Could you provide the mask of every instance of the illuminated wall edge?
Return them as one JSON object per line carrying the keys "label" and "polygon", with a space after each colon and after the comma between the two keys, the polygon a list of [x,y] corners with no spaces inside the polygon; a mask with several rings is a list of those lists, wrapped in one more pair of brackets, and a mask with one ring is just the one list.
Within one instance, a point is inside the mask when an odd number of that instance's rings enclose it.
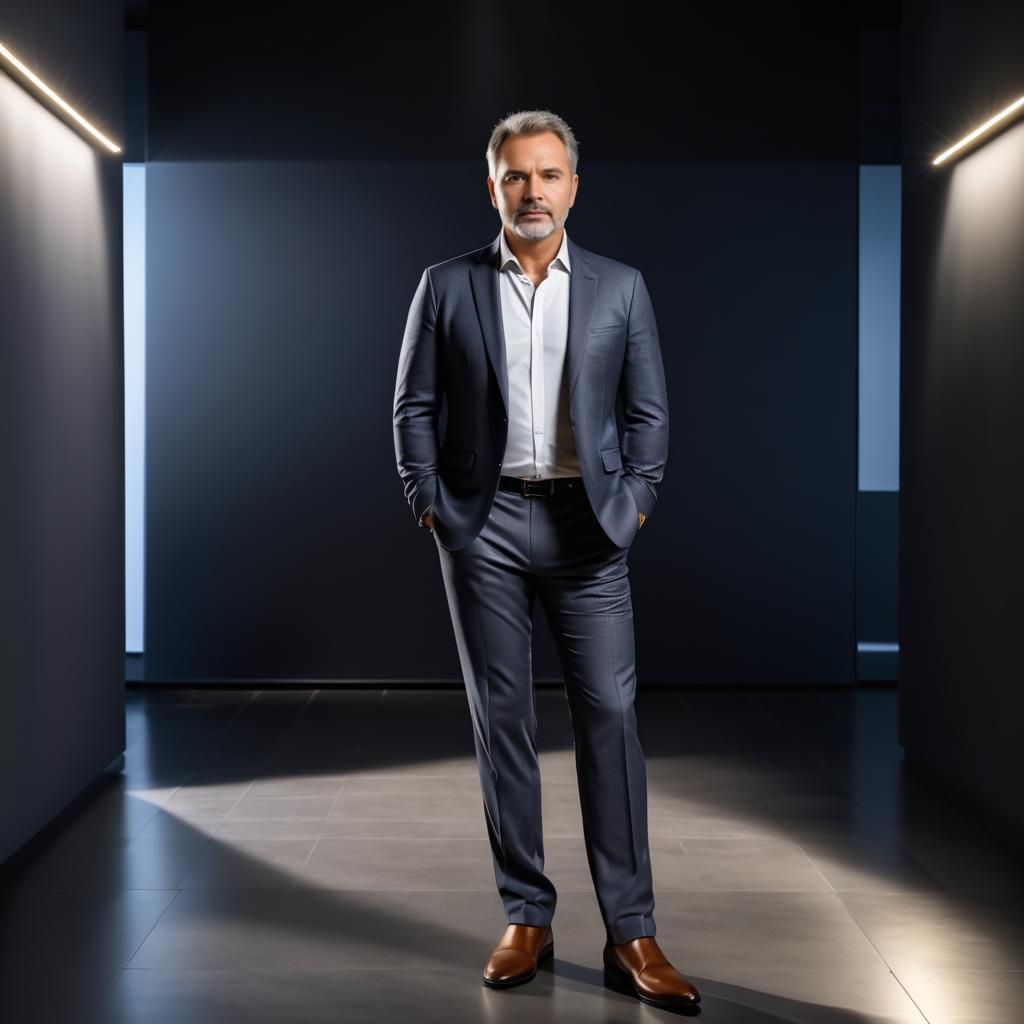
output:
{"label": "illuminated wall edge", "polygon": [[2,41],[0,41],[0,67],[9,73],[9,68],[13,67],[19,72],[20,78],[12,75],[15,81],[26,79],[38,88],[76,123],[104,145],[111,153],[120,153],[122,148],[109,139],[80,114],[10,51]]}
{"label": "illuminated wall edge", "polygon": [[144,649],[145,509],[145,241],[146,164],[122,163],[123,189],[124,342],[125,474],[125,564],[126,624],[125,649],[127,653],[142,653]]}

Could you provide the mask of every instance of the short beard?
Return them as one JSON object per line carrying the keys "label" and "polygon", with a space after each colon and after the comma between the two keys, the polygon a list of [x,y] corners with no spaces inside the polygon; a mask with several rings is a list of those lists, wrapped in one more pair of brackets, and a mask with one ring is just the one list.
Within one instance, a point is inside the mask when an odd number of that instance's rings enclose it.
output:
{"label": "short beard", "polygon": [[547,220],[535,223],[517,216],[514,220],[513,231],[520,237],[526,240],[540,240],[547,237],[556,231],[561,226],[550,213]]}

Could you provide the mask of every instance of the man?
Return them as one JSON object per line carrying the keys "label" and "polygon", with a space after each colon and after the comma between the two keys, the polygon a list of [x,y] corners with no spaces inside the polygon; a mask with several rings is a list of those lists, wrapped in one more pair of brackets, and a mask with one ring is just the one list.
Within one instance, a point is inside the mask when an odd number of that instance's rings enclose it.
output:
{"label": "man", "polygon": [[[436,542],[469,702],[495,876],[509,926],[485,966],[483,983],[505,988],[534,978],[539,961],[553,954],[554,886],[544,873],[540,787],[532,672],[532,609],[539,596],[558,647],[574,733],[576,766],[589,865],[607,934],[603,953],[606,983],[653,1005],[676,1008],[700,1002],[697,990],[668,961],[656,942],[647,824],[646,767],[636,728],[634,632],[627,555],[637,532],[653,512],[668,446],[667,392],[654,315],[646,285],[637,269],[585,250],[569,239],[563,226],[577,194],[577,142],[567,123],[547,110],[513,113],[495,125],[487,150],[488,190],[503,227],[491,244],[425,269],[409,310],[394,395],[394,436],[398,470],[414,515]],[[437,433],[442,394],[447,398],[447,430],[440,446]],[[624,424],[620,438],[616,408],[620,398]]]}

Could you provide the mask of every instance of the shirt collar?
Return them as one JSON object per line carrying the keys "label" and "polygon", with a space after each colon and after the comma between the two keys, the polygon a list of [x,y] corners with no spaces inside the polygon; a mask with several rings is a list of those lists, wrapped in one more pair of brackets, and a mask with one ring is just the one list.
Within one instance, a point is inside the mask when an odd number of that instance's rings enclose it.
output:
{"label": "shirt collar", "polygon": [[[505,270],[510,263],[522,273],[524,272],[518,261],[509,248],[503,225],[500,232],[500,270]],[[553,266],[560,261],[565,271],[571,273],[571,268],[568,250],[568,236],[563,224],[563,237],[559,251],[552,262]]]}

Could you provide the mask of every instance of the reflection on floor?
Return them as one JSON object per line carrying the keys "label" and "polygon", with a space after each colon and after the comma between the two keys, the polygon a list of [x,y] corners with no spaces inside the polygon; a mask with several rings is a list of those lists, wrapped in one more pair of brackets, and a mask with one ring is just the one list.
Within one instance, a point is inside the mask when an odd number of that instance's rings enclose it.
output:
{"label": "reflection on floor", "polygon": [[[555,963],[527,985],[501,992],[480,985],[481,967],[505,927],[485,829],[468,707],[464,690],[263,690],[130,688],[126,771],[2,869],[0,899],[0,1019],[13,1022],[246,1022],[395,1022],[616,1021],[667,1019],[669,1015],[602,988],[600,966],[603,931],[583,844],[569,715],[562,689],[537,690],[547,872],[558,888]],[[642,690],[636,705],[648,769],[649,815],[659,944],[702,993],[702,1017],[714,1022],[1018,1022],[1024,1020],[1024,868],[1008,848],[906,771],[897,741],[894,689]]]}

